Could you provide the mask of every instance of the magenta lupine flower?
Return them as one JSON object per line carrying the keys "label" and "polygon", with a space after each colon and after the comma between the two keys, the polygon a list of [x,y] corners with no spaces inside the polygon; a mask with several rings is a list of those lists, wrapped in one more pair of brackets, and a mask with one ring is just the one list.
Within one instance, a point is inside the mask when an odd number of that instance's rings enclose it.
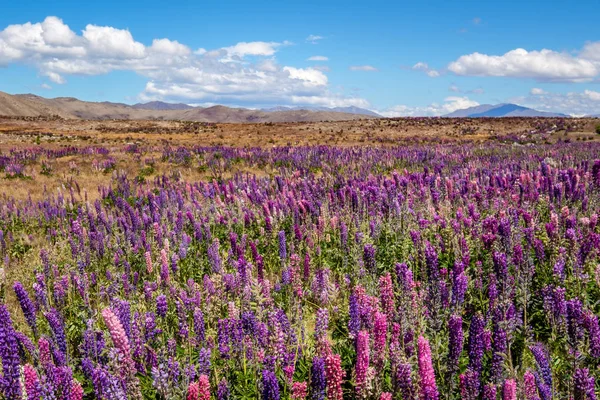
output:
{"label": "magenta lupine flower", "polygon": [[517,390],[516,383],[514,379],[507,379],[504,383],[502,395],[503,400],[516,400],[517,398]]}
{"label": "magenta lupine flower", "polygon": [[357,359],[355,369],[356,380],[355,384],[357,395],[361,396],[366,389],[368,369],[369,369],[370,350],[369,343],[369,332],[364,330],[358,333],[357,342]]}
{"label": "magenta lupine flower", "polygon": [[26,364],[23,369],[25,388],[27,395],[27,400],[36,400],[40,398],[39,385],[39,381],[36,370],[29,364]]}
{"label": "magenta lupine flower", "polygon": [[537,393],[537,389],[534,374],[529,371],[526,371],[523,377],[523,393],[526,400],[539,400],[539,397]]}
{"label": "magenta lupine flower", "polygon": [[375,364],[380,371],[382,369],[386,354],[387,332],[387,320],[386,315],[378,311],[377,311],[375,315],[374,333],[375,359]]}
{"label": "magenta lupine flower", "polygon": [[394,295],[391,277],[390,273],[387,273],[379,278],[379,286],[380,298],[381,306],[389,321],[392,321],[394,317],[396,308],[395,306]]}
{"label": "magenta lupine flower", "polygon": [[392,400],[393,398],[391,393],[387,392],[382,392],[384,393],[381,393],[379,400]]}
{"label": "magenta lupine flower", "polygon": [[325,359],[325,367],[327,387],[327,400],[343,400],[342,384],[345,373],[341,366],[341,358],[339,354],[328,354]]}
{"label": "magenta lupine flower", "polygon": [[83,400],[84,391],[80,383],[76,381],[73,381],[70,391],[69,400]]}
{"label": "magenta lupine flower", "polygon": [[430,346],[428,340],[421,335],[418,340],[418,356],[419,374],[421,382],[421,400],[438,400],[439,396],[435,379],[435,375],[432,363]]}

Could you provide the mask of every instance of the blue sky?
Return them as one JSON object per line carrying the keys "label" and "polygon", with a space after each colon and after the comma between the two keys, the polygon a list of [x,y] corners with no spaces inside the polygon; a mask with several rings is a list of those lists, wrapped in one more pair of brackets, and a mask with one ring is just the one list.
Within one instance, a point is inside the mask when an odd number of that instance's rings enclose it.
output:
{"label": "blue sky", "polygon": [[277,105],[361,106],[389,115],[437,115],[476,104],[509,102],[577,115],[600,113],[600,33],[598,29],[599,1],[568,1],[489,2],[483,1],[425,1],[421,2],[373,1],[368,2],[316,1],[291,2],[239,1],[118,2],[109,0],[100,2],[48,1],[20,1],[3,8],[0,18],[0,90],[12,93],[32,92],[47,97],[72,96],[87,100],[132,103],[151,100],[178,101],[193,104],[220,104],[249,107],[265,107]]}

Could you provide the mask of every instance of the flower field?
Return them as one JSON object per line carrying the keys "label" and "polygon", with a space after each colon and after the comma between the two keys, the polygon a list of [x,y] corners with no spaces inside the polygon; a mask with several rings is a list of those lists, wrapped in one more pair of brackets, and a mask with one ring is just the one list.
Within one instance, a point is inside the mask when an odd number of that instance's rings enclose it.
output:
{"label": "flower field", "polygon": [[[251,399],[502,400],[595,399],[600,362],[600,223],[600,144],[596,142],[513,146],[488,142],[439,145],[435,143],[385,147],[341,147],[319,146],[235,149],[230,147],[76,147],[53,151],[39,147],[6,153],[0,159],[7,181],[24,178],[32,164],[49,172],[53,160],[66,157],[94,159],[92,173],[112,175],[111,184],[98,188],[98,196],[86,200],[74,184],[61,195],[47,194],[42,200],[3,198],[0,203],[0,251],[4,264],[0,321],[1,395],[7,399]],[[212,178],[194,181],[167,174],[134,177],[121,172],[119,162],[123,154],[151,167],[150,151],[173,169],[186,164],[212,173]]]}

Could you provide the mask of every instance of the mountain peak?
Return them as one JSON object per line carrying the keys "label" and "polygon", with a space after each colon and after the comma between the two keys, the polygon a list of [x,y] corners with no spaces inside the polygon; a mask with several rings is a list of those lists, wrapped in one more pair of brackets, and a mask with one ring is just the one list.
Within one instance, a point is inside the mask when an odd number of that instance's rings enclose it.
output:
{"label": "mountain peak", "polygon": [[568,117],[568,115],[558,113],[544,112],[510,103],[495,104],[497,105],[485,104],[455,111],[451,113],[444,115],[444,117],[466,117],[471,118],[494,117]]}

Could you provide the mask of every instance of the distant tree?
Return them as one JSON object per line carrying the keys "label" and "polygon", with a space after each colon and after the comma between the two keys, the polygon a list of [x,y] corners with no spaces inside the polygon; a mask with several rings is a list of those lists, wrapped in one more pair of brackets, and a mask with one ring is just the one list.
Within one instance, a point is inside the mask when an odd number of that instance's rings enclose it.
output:
{"label": "distant tree", "polygon": [[595,132],[598,134],[600,134],[600,125],[597,125],[595,129]]}

